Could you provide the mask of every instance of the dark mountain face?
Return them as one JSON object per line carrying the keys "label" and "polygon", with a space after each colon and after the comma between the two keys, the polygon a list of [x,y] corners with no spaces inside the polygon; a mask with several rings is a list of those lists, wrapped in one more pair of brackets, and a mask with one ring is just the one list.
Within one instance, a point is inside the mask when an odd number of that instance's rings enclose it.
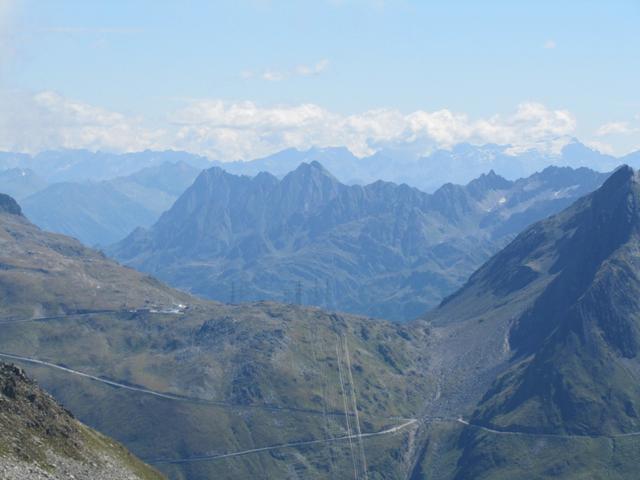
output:
{"label": "dark mountain face", "polygon": [[317,162],[303,164],[280,180],[266,173],[251,177],[231,175],[216,167],[203,172],[194,183],[148,231],[139,230],[109,250],[115,257],[131,266],[154,274],[178,287],[206,297],[226,301],[233,296],[237,300],[271,299],[290,302],[299,299],[305,303],[397,320],[405,320],[418,316],[457,288],[473,270],[527,225],[566,206],[577,197],[596,188],[606,176],[586,169],[550,168],[529,178],[511,182],[491,172],[464,186],[447,184],[431,195],[410,187],[381,181],[365,186],[348,186],[339,182]]}
{"label": "dark mountain face", "polygon": [[13,215],[18,215],[18,216],[22,215],[21,207],[18,204],[13,198],[8,195],[0,193],[0,212]]}
{"label": "dark mountain face", "polygon": [[[474,410],[457,444],[461,452],[455,478],[549,478],[551,470],[563,478],[596,478],[606,470],[613,478],[628,478],[631,458],[616,453],[615,448],[637,452],[640,445],[633,435],[640,430],[640,389],[638,385],[640,341],[640,186],[637,173],[627,166],[617,169],[600,189],[581,199],[562,212],[530,227],[470,277],[466,285],[429,316],[431,323],[446,341],[433,352],[443,366],[441,376],[456,379],[456,389],[470,395],[465,403]],[[548,442],[563,443],[561,449],[540,447],[537,456],[526,469],[515,459],[546,438]],[[607,441],[614,445],[614,451],[601,454],[596,445]],[[465,404],[459,403],[456,408],[462,412]],[[504,435],[518,440],[509,443]]]}

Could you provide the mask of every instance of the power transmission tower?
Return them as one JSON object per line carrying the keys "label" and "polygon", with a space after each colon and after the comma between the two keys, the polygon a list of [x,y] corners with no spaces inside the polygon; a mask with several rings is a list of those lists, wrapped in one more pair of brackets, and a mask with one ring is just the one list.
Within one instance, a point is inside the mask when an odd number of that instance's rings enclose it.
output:
{"label": "power transmission tower", "polygon": [[302,303],[302,289],[301,282],[297,280],[296,287],[295,301],[297,305],[301,305]]}
{"label": "power transmission tower", "polygon": [[320,304],[320,296],[319,289],[318,280],[316,277],[314,280],[313,303],[314,305],[319,306]]}
{"label": "power transmission tower", "polygon": [[325,308],[329,308],[331,304],[331,293],[329,279],[325,279]]}

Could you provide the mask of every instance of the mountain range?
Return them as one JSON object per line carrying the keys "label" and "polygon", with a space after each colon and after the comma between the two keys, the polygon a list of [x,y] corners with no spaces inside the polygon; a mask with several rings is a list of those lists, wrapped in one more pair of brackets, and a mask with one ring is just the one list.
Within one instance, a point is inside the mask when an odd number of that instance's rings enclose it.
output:
{"label": "mountain range", "polygon": [[290,149],[262,158],[250,161],[215,163],[220,167],[231,173],[254,176],[264,170],[281,178],[302,163],[319,162],[335,175],[342,183],[363,185],[380,180],[409,185],[431,193],[446,183],[465,184],[491,170],[510,180],[526,177],[551,165],[564,166],[575,168],[586,167],[603,172],[610,171],[622,163],[640,168],[640,152],[634,152],[619,158],[592,149],[575,139],[564,139],[564,146],[554,153],[535,149],[516,151],[509,145],[474,145],[463,143],[446,150],[440,149],[424,155],[402,150],[381,150],[370,156],[359,159],[344,147],[314,148],[304,151]]}
{"label": "mountain range", "polygon": [[166,151],[160,152],[149,151],[121,154],[80,150],[47,151],[34,155],[0,152],[0,191],[11,195],[20,201],[25,211],[34,222],[45,229],[74,236],[89,245],[104,247],[122,239],[138,226],[147,227],[153,224],[191,183],[202,169],[216,166],[234,174],[254,176],[264,171],[281,178],[297,168],[300,163],[320,162],[341,182],[348,185],[365,185],[380,180],[409,185],[431,193],[446,183],[465,184],[491,170],[510,180],[527,177],[551,164],[576,168],[586,165],[598,171],[610,171],[621,162],[640,167],[640,159],[637,152],[620,159],[593,150],[575,140],[563,140],[565,146],[556,154],[533,149],[519,153],[507,145],[457,145],[449,150],[437,150],[424,157],[410,150],[382,150],[371,156],[363,158],[356,157],[346,148],[313,148],[306,151],[290,149],[262,158],[249,161],[222,162],[183,152]]}
{"label": "mountain range", "polygon": [[490,171],[464,186],[446,184],[431,195],[404,185],[380,181],[364,186],[342,184],[317,162],[301,165],[281,179],[264,172],[253,177],[233,175],[216,167],[204,171],[150,229],[139,228],[122,241],[107,249],[108,253],[123,263],[156,276],[176,287],[211,299],[235,302],[265,299],[322,306],[326,308],[400,321],[417,317],[459,287],[473,271],[529,224],[560,210],[582,195],[596,189],[607,176],[591,170],[551,167],[524,179],[510,181]]}
{"label": "mountain range", "polygon": [[[640,393],[637,388],[640,305],[637,300],[640,287],[640,178],[627,166],[617,169],[600,188],[525,229],[470,276],[466,283],[423,318],[404,324],[323,311],[317,308],[262,302],[231,306],[196,299],[119,265],[65,237],[40,231],[22,216],[18,204],[8,196],[0,197],[1,289],[23,294],[4,296],[0,356],[24,363],[38,381],[89,425],[121,441],[134,452],[174,479],[238,478],[374,478],[424,480],[635,478],[640,450]],[[301,171],[314,187],[307,208],[345,188],[314,172],[321,167],[307,164]],[[288,206],[298,205],[300,191],[291,184],[285,191]],[[263,176],[241,182],[285,182]],[[229,175],[209,170],[198,181],[211,180],[210,174]],[[216,189],[223,196],[230,190]]]}
{"label": "mountain range", "polygon": [[48,183],[98,181],[129,176],[145,168],[156,167],[166,163],[174,163],[183,162],[197,169],[206,168],[209,164],[208,160],[202,157],[184,152],[174,151],[146,151],[120,154],[104,152],[94,152],[86,150],[76,150],[65,149],[42,152],[34,155],[9,152],[0,152],[0,171],[15,169],[29,169]]}

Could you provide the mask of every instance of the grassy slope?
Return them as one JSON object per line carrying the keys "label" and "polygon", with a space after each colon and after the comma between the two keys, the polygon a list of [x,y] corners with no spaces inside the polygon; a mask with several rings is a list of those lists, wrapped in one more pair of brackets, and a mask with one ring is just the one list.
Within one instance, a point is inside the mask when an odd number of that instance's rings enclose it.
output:
{"label": "grassy slope", "polygon": [[[318,310],[271,304],[230,307],[200,301],[176,291],[130,269],[123,268],[69,238],[43,232],[18,215],[0,214],[0,290],[3,300],[0,312],[3,320],[58,315],[62,318],[0,325],[0,351],[44,359],[97,375],[157,390],[240,405],[230,409],[199,402],[178,402],[118,389],[47,368],[25,365],[38,380],[86,423],[119,440],[143,458],[175,458],[241,450],[281,443],[345,434],[344,406],[338,379],[338,356],[346,378],[346,365],[343,349],[336,355],[336,343],[348,341],[363,432],[380,430],[402,422],[397,417],[414,417],[424,398],[420,334],[391,324],[354,317],[335,317]],[[338,478],[351,473],[352,463],[348,443],[341,443],[330,449],[320,446],[264,453],[230,460],[161,467],[177,478],[245,478],[254,476],[324,478],[332,470]],[[401,479],[406,455],[401,450],[409,435],[404,433],[379,439],[365,440],[372,474]],[[184,316],[127,310],[156,306],[169,307],[179,302],[190,305]],[[314,412],[256,409],[251,405],[264,403]],[[110,312],[75,315],[85,310],[114,310]],[[322,409],[332,412],[324,421]],[[333,471],[328,459],[335,457]],[[345,377],[347,394],[351,385]]]}
{"label": "grassy slope", "polygon": [[3,318],[14,317],[19,318],[54,315],[82,310],[137,308],[153,305],[168,305],[186,301],[187,296],[164,286],[147,276],[122,267],[95,251],[82,246],[79,242],[71,238],[42,231],[29,223],[24,217],[0,213],[0,296],[3,300],[0,304],[0,314]]}
{"label": "grassy slope", "polygon": [[[234,307],[210,305],[195,308],[185,315],[133,314],[106,314],[4,326],[0,349],[61,363],[78,370],[162,391],[206,399],[231,402],[241,407],[229,408],[186,402],[177,402],[120,390],[39,367],[29,367],[38,379],[87,423],[122,441],[143,458],[175,458],[219,453],[345,434],[344,407],[339,384],[336,344],[343,335],[348,341],[362,429],[366,432],[378,431],[401,422],[397,417],[413,417],[420,410],[424,395],[418,346],[423,340],[403,327],[356,317],[333,317],[321,311],[267,303]],[[323,478],[331,471],[329,458],[335,455],[338,478],[351,468],[347,441],[330,448],[316,445],[305,449],[263,453],[231,460],[190,464],[182,467],[160,466],[178,478],[209,478],[241,478],[267,471],[274,478],[284,476],[293,463],[304,478]],[[371,471],[389,478],[402,478],[405,456],[401,448],[407,434],[365,440]],[[251,405],[265,403],[317,412],[313,413],[256,409]],[[326,425],[321,414],[323,408],[330,412]]]}

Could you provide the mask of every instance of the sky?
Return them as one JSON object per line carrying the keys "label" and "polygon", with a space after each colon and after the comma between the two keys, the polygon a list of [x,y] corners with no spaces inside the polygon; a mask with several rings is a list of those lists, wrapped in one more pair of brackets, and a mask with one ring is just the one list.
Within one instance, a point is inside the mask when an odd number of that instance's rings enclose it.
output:
{"label": "sky", "polygon": [[640,148],[640,0],[509,1],[505,0],[295,0],[171,1],[167,0],[0,0],[0,150],[31,152],[61,148],[119,151],[178,148],[219,160],[252,159],[290,147],[345,146],[361,157],[385,148],[411,145],[424,153],[464,142],[510,144],[515,150],[533,148],[555,151],[573,136],[601,152],[622,155]]}

